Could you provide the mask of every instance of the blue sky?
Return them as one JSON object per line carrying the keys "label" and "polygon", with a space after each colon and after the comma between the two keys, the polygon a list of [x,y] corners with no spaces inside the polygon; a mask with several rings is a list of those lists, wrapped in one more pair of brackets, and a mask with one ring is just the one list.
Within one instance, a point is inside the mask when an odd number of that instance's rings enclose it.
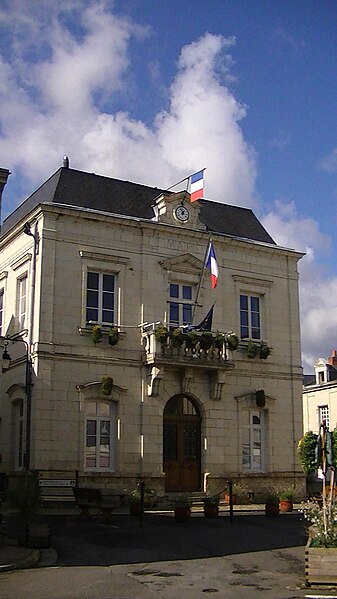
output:
{"label": "blue sky", "polygon": [[152,185],[167,186],[196,170],[206,166],[206,198],[252,208],[278,243],[308,253],[300,264],[300,287],[303,359],[304,370],[309,372],[318,356],[327,356],[336,347],[337,303],[336,230],[337,218],[337,127],[336,111],[337,67],[337,4],[332,0],[125,0],[94,2],[83,0],[33,0],[0,0],[0,166],[12,172],[3,195],[3,217],[7,214],[60,166],[64,154],[69,155],[71,167]]}

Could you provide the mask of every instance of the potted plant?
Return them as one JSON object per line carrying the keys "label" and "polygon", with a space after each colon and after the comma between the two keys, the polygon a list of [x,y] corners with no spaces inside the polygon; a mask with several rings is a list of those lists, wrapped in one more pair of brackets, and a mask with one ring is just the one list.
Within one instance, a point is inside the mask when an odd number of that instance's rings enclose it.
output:
{"label": "potted plant", "polygon": [[172,346],[178,348],[178,352],[186,339],[186,333],[185,335],[179,327],[174,329],[170,335]]}
{"label": "potted plant", "polygon": [[106,376],[102,378],[101,389],[102,387],[102,393],[106,396],[107,396],[111,395],[113,387],[113,381],[112,377]]}
{"label": "potted plant", "polygon": [[279,505],[281,513],[282,512],[291,512],[293,509],[294,491],[294,487],[290,487],[285,489],[280,493],[280,500]]}
{"label": "potted plant", "polygon": [[199,338],[200,349],[206,351],[210,349],[214,346],[214,341],[212,333],[210,331],[206,331],[202,333],[202,334]]}
{"label": "potted plant", "polygon": [[233,332],[228,332],[225,337],[226,339],[227,345],[229,350],[234,351],[238,348],[239,343],[239,339],[237,335]]}
{"label": "potted plant", "polygon": [[278,494],[271,492],[266,495],[265,502],[265,512],[266,516],[268,516],[275,517],[279,515],[279,499]]}
{"label": "potted plant", "polygon": [[199,339],[197,334],[193,331],[189,331],[188,333],[184,335],[184,337],[186,349],[195,349]]}
{"label": "potted plant", "polygon": [[219,497],[220,496],[216,495],[214,496],[206,497],[204,500],[204,516],[207,518],[214,518],[218,516],[219,512]]}
{"label": "potted plant", "polygon": [[258,349],[258,346],[251,340],[250,339],[247,345],[247,357],[251,359],[253,359],[256,357]]}
{"label": "potted plant", "polygon": [[110,327],[108,339],[109,343],[111,346],[115,346],[118,343],[119,339],[119,332],[117,328],[118,327],[112,327],[111,329]]}
{"label": "potted plant", "polygon": [[187,494],[183,494],[175,500],[174,515],[176,522],[188,522],[191,516],[191,503]]}
{"label": "potted plant", "polygon": [[271,352],[271,351],[268,345],[263,341],[261,341],[259,349],[259,358],[262,359],[267,359]]}
{"label": "potted plant", "polygon": [[222,350],[226,339],[226,336],[222,333],[218,331],[217,330],[214,341],[214,345],[217,349]]}
{"label": "potted plant", "polygon": [[[139,516],[141,513],[141,488],[139,483],[136,488],[132,490],[129,497],[130,501],[130,514],[132,515]],[[153,493],[148,487],[144,486],[144,507],[152,507],[154,502]]]}
{"label": "potted plant", "polygon": [[155,331],[155,337],[158,342],[163,346],[165,346],[167,342],[167,340],[169,336],[169,332],[167,327],[165,326],[159,326],[161,327],[157,327]]}
{"label": "potted plant", "polygon": [[101,342],[102,340],[103,335],[102,330],[100,325],[95,325],[92,327],[92,331],[91,336],[92,340],[95,345]]}

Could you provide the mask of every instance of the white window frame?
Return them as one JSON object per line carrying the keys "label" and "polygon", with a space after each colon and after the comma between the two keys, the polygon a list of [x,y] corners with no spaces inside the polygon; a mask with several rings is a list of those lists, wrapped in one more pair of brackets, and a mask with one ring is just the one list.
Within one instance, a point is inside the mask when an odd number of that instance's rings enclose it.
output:
{"label": "white window frame", "polygon": [[318,408],[318,421],[319,419],[318,426],[320,427],[324,420],[326,421],[326,425],[329,430],[330,423],[330,419],[329,408],[328,404],[323,404],[325,405],[319,405]]}
{"label": "white window frame", "polygon": [[[28,273],[26,272],[17,278],[17,283],[16,306],[16,313],[21,329],[26,328],[27,319],[28,301]],[[22,292],[24,288],[24,293]]]}
{"label": "white window frame", "polygon": [[[116,418],[116,409],[115,402],[95,399],[85,401],[84,452],[84,470],[92,472],[109,472],[114,471],[115,465],[115,440]],[[100,424],[107,421],[110,423],[109,454],[109,466],[99,466],[100,454],[100,441],[101,435]],[[94,456],[96,461],[96,465],[87,465],[88,451],[87,440],[88,436],[94,436],[92,435],[88,435],[87,426],[88,421],[96,423],[96,442],[94,446],[95,448]],[[90,414],[87,413],[89,404],[96,404],[96,415]],[[100,413],[100,407],[101,405],[109,406],[109,416]]]}
{"label": "white window frame", "polygon": [[[249,464],[244,464],[244,450],[247,443],[244,443],[244,439],[242,439],[241,454],[242,466],[242,470],[246,472],[262,472],[265,470],[266,450],[266,415],[265,410],[251,409],[248,410],[249,424],[242,427],[244,431],[248,432],[249,441],[248,442],[248,454],[246,446],[246,455],[249,456]],[[254,465],[254,449],[257,450],[254,446],[256,433],[259,433],[260,441],[260,465]],[[260,423],[258,424],[253,422],[254,417],[258,416]]]}
{"label": "white window frame", "polygon": [[[256,293],[252,293],[240,292],[239,301],[240,323],[240,337],[243,341],[251,339],[254,341],[259,341],[263,338],[262,335],[262,296]],[[259,336],[257,337],[253,331],[254,328],[258,328],[253,326],[252,317],[253,312],[252,307],[252,299],[258,299],[259,308],[258,312],[256,312],[259,316]],[[244,312],[247,312],[248,320],[247,324],[242,325],[241,315],[244,310],[241,307],[241,297],[247,298],[247,310]],[[248,330],[248,334],[243,336],[242,333],[242,328],[247,326]]]}
{"label": "white window frame", "polygon": [[[172,329],[191,323],[185,321],[183,317],[183,311],[185,305],[191,306],[191,321],[193,317],[194,296],[195,292],[195,285],[188,283],[183,283],[175,281],[170,281],[168,290],[169,296],[168,304],[169,312],[169,327]],[[170,317],[171,315],[171,305],[175,303],[178,307],[178,321],[171,321]],[[184,299],[183,294],[183,290],[184,286],[191,289],[191,299]],[[174,285],[178,287],[178,297],[171,296],[171,285]]]}
{"label": "white window frame", "polygon": [[[101,271],[94,269],[88,268],[86,272],[85,304],[85,319],[86,325],[94,324],[98,324],[104,327],[110,327],[116,324],[117,320],[116,316],[118,307],[117,302],[117,276],[115,272]],[[111,322],[103,319],[103,314],[104,310],[103,301],[104,293],[109,293],[103,290],[103,286],[104,276],[108,276],[113,278],[113,304],[112,313],[113,317]],[[87,292],[91,289],[88,286],[88,278],[89,272],[98,276],[98,290],[92,288],[92,291],[97,292],[98,296],[98,306],[88,306]],[[91,308],[97,310],[97,320],[93,319],[87,319],[87,310]]]}

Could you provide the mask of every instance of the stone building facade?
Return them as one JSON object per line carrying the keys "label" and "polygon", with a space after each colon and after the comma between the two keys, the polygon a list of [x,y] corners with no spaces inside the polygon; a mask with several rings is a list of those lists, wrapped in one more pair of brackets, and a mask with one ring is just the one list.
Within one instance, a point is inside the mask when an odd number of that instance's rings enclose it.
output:
{"label": "stone building facade", "polygon": [[[27,466],[42,478],[75,479],[79,485],[131,490],[140,478],[159,491],[220,491],[229,479],[242,482],[249,491],[257,493],[293,483],[303,490],[303,479],[295,451],[302,432],[302,376],[300,342],[297,262],[302,254],[277,246],[250,210],[204,200],[190,203],[188,192],[173,193],[62,167],[4,221],[1,237],[0,261],[1,343],[12,358],[9,369],[1,376],[0,433],[1,470],[18,476]],[[161,344],[155,332],[161,324],[173,332],[178,326],[201,321],[214,304],[212,332],[236,332],[240,346],[233,352],[223,340],[218,347],[202,349],[201,331],[196,347],[178,346],[173,335]],[[211,236],[220,273],[216,289],[211,288],[209,271],[204,269],[205,255]],[[246,357],[249,338],[258,346],[263,339],[272,350],[266,359]],[[112,325],[119,331],[118,344],[108,335]],[[98,343],[93,342],[93,326],[102,336]],[[27,364],[30,378],[26,386]]]}
{"label": "stone building facade", "polygon": [[315,375],[305,375],[303,390],[303,419],[304,433],[310,431],[318,433],[321,425],[324,420],[330,432],[337,427],[337,351],[334,349],[328,359],[323,358],[319,358],[314,365]]}

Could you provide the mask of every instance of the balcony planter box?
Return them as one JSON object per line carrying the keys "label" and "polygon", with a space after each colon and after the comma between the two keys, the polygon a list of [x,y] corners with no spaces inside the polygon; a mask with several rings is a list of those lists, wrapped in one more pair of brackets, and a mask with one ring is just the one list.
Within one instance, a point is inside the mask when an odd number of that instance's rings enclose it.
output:
{"label": "balcony planter box", "polygon": [[305,574],[306,584],[310,586],[312,584],[322,584],[337,585],[337,547],[328,548],[310,547],[311,540],[309,537],[305,551]]}

